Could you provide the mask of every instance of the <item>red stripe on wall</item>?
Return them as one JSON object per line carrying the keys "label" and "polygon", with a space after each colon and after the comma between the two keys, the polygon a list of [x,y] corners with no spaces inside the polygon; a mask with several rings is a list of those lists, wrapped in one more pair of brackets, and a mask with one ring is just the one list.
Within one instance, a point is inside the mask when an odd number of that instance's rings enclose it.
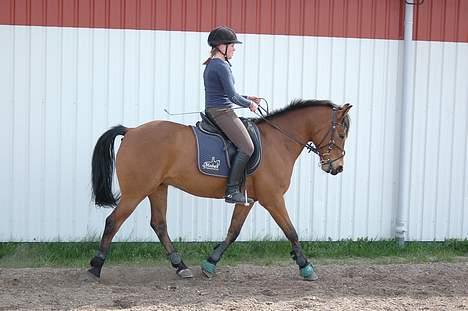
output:
{"label": "red stripe on wall", "polygon": [[415,23],[414,36],[417,40],[463,42],[468,42],[468,0],[427,0],[421,5],[416,7],[415,14]]}
{"label": "red stripe on wall", "polygon": [[345,37],[395,39],[400,39],[402,35],[401,23],[402,13],[399,1],[391,0],[0,0],[0,24],[46,26],[133,29],[142,29],[208,32],[216,25],[228,25],[242,33]]}
{"label": "red stripe on wall", "polygon": [[[216,25],[228,25],[241,33],[367,38],[401,40],[403,36],[404,1],[400,0],[0,0],[0,24],[70,27],[164,30],[208,32]],[[463,42],[468,42],[468,0],[424,0],[423,4],[416,7],[414,37],[418,40],[433,40]]]}

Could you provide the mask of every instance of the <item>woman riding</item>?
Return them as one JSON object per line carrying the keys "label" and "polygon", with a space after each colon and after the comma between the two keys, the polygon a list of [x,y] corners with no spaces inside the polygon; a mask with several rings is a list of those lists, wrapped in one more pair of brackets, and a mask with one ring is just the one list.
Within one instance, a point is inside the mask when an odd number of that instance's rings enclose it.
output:
{"label": "woman riding", "polygon": [[254,146],[247,130],[242,122],[233,110],[234,105],[248,108],[255,113],[261,98],[254,96],[242,96],[237,93],[234,87],[234,81],[229,60],[233,57],[235,50],[235,44],[241,44],[233,30],[224,26],[215,28],[211,31],[208,37],[208,43],[212,48],[210,56],[204,63],[206,66],[203,74],[205,90],[205,114],[212,119],[237,148],[238,151],[231,164],[230,172],[227,181],[227,186],[225,194],[225,201],[229,203],[243,203],[247,202],[252,203],[253,199],[247,198],[241,193],[240,188],[246,166],[254,150]]}

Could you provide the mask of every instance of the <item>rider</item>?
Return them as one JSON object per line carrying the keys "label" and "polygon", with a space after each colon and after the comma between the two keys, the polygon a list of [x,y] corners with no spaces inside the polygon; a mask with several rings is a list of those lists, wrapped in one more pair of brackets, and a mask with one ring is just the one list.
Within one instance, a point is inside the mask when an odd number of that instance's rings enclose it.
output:
{"label": "rider", "polygon": [[[206,65],[203,76],[205,89],[205,112],[218,126],[237,148],[238,152],[232,161],[225,194],[225,201],[229,203],[246,203],[246,198],[240,191],[241,182],[243,177],[246,166],[254,150],[254,146],[247,130],[233,109],[234,105],[245,107],[255,112],[261,99],[255,96],[242,96],[237,93],[234,87],[234,81],[229,60],[232,59],[235,49],[235,44],[241,44],[233,30],[223,25],[212,30],[208,37],[208,43],[211,47],[210,57],[202,64]],[[249,204],[253,202],[249,197],[248,200]]]}

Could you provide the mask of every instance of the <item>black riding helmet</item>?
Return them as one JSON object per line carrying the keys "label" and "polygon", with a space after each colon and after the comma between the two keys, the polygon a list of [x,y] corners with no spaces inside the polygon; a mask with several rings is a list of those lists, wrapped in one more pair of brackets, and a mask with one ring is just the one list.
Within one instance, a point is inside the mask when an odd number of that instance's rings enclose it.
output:
{"label": "black riding helmet", "polygon": [[[224,26],[219,26],[211,31],[208,37],[208,43],[212,48],[217,50],[224,55],[226,61],[231,65],[227,57],[227,45],[234,43],[238,44],[242,44],[242,42],[238,40],[235,32],[231,28]],[[217,47],[221,44],[226,44],[225,51],[222,51]]]}
{"label": "black riding helmet", "polygon": [[221,26],[216,28],[211,31],[208,37],[208,43],[211,47],[215,48],[217,46],[221,44],[229,44],[233,43],[242,44],[242,42],[238,40],[236,34],[231,28],[225,26]]}

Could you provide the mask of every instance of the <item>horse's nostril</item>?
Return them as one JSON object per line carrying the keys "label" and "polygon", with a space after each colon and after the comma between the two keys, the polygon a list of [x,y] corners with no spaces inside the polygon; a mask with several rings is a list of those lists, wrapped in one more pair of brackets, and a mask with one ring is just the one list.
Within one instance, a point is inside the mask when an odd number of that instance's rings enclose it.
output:
{"label": "horse's nostril", "polygon": [[342,167],[341,165],[336,168],[337,173],[341,173],[343,170],[343,165]]}

